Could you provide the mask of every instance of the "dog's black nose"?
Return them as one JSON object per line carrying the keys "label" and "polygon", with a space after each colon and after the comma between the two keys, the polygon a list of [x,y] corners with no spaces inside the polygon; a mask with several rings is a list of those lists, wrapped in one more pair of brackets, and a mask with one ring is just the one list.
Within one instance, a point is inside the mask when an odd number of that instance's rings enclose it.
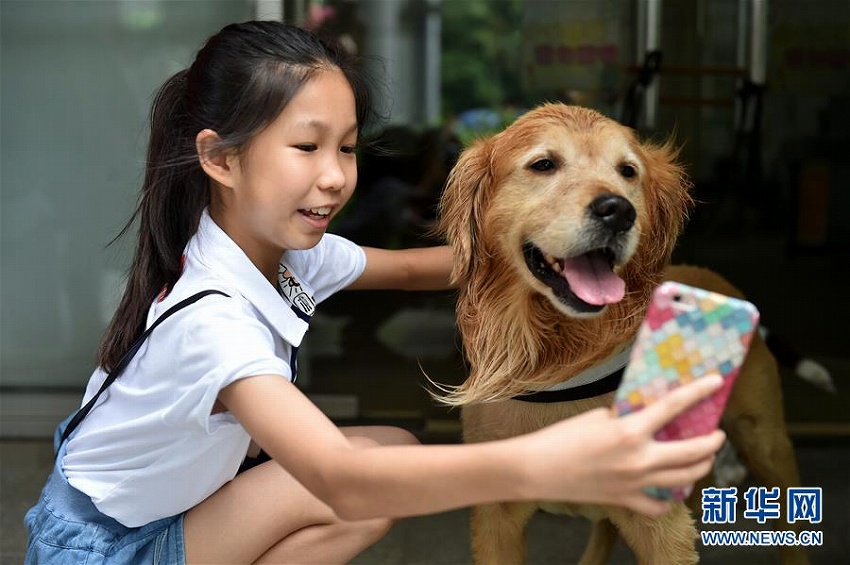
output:
{"label": "dog's black nose", "polygon": [[633,225],[636,218],[636,212],[632,204],[626,198],[611,194],[605,194],[592,201],[590,205],[590,212],[593,218],[599,221],[607,228],[616,233],[624,232],[630,229]]}

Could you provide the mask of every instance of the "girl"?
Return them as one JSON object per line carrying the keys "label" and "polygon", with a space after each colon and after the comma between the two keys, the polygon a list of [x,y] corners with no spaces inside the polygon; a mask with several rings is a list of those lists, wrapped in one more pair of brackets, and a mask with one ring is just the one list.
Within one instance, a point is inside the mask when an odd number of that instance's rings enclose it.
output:
{"label": "girl", "polygon": [[[62,425],[55,468],[37,505],[27,513],[29,563],[129,563],[346,562],[384,535],[393,519],[502,500],[547,499],[622,505],[655,516],[668,506],[643,494],[643,486],[685,486],[708,472],[723,432],[681,442],[655,443],[651,435],[673,416],[717,388],[719,379],[707,379],[679,390],[643,412],[619,419],[600,409],[519,438],[471,445],[422,446],[405,430],[386,427],[337,428],[292,384],[297,374],[296,353],[315,305],[342,288],[440,289],[449,287],[451,253],[446,247],[397,251],[362,248],[324,231],[351,195],[356,181],[355,152],[359,133],[370,117],[366,85],[345,53],[300,29],[268,21],[227,26],[207,42],[190,68],[170,77],[153,101],[147,168],[139,208],[139,240],[126,291],[103,340],[84,401],[91,410]],[[245,455],[254,453],[252,439],[274,459],[238,472]]]}

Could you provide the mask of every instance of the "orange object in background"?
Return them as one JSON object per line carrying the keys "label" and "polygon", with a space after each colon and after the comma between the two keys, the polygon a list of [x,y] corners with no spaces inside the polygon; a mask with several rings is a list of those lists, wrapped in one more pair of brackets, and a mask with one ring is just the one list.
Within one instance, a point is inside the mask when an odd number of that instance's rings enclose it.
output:
{"label": "orange object in background", "polygon": [[799,200],[797,234],[797,244],[804,246],[819,246],[827,243],[829,211],[829,199],[830,175],[828,163],[811,162],[803,165],[800,175],[799,188]]}

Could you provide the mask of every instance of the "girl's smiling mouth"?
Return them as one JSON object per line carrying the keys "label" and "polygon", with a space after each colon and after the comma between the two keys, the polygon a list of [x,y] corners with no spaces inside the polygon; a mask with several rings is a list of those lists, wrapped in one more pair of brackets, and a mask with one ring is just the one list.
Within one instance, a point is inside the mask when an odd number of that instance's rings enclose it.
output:
{"label": "girl's smiling mouth", "polygon": [[314,208],[300,209],[298,211],[310,225],[320,229],[325,229],[330,222],[331,214],[333,207],[329,206],[323,206]]}

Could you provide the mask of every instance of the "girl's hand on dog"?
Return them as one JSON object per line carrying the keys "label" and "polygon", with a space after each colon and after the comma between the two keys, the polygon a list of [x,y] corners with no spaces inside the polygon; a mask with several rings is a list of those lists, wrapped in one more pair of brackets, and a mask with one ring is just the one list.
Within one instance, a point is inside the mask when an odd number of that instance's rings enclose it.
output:
{"label": "girl's hand on dog", "polygon": [[724,442],[725,434],[719,429],[707,435],[676,441],[655,441],[654,434],[677,415],[714,392],[722,385],[720,376],[708,376],[678,388],[646,408],[623,417],[616,417],[610,409],[599,408],[565,420],[533,433],[537,441],[531,443],[534,453],[528,454],[528,461],[535,461],[529,483],[542,487],[539,493],[529,493],[531,499],[555,499],[573,502],[623,506],[650,516],[661,516],[669,507],[670,503],[650,497],[642,490],[646,487],[682,487],[691,485],[710,472],[716,453]]}

